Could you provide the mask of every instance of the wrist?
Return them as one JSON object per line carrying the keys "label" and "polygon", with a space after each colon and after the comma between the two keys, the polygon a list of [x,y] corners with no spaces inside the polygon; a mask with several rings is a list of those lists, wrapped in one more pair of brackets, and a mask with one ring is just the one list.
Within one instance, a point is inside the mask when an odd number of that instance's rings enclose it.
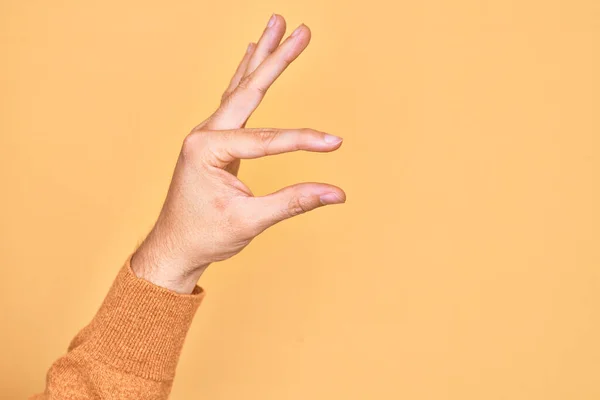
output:
{"label": "wrist", "polygon": [[181,294],[190,294],[194,289],[200,277],[209,264],[200,265],[191,269],[186,267],[186,261],[166,254],[170,253],[162,251],[150,241],[146,240],[131,257],[131,269],[137,277],[145,280],[153,284]]}

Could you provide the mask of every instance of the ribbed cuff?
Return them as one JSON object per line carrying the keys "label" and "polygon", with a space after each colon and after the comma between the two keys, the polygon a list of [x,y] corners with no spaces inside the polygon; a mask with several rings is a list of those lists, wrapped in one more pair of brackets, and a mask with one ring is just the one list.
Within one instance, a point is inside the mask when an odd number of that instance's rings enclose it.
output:
{"label": "ribbed cuff", "polygon": [[139,278],[131,271],[129,258],[119,273],[101,307],[89,326],[84,329],[85,333],[82,342],[74,345],[79,350],[103,363],[125,372],[156,381],[172,380],[184,341],[196,311],[204,296],[203,290],[196,286],[192,294],[186,295],[176,293]]}

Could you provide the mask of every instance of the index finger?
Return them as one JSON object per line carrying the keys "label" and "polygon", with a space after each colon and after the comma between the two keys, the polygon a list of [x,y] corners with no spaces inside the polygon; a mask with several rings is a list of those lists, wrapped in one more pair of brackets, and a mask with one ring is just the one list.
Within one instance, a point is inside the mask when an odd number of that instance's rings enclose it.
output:
{"label": "index finger", "polygon": [[200,141],[202,150],[206,156],[204,159],[214,166],[220,168],[224,168],[232,162],[241,159],[251,159],[301,150],[315,152],[330,152],[340,148],[343,138],[307,128],[295,129],[275,129],[271,128],[247,129],[208,131],[189,135],[189,143],[195,135]]}

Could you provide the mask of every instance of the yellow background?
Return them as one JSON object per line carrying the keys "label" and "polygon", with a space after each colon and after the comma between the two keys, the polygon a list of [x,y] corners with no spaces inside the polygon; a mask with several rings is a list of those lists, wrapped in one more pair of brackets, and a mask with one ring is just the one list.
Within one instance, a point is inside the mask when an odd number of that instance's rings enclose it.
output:
{"label": "yellow background", "polygon": [[43,388],[46,369],[63,353],[73,335],[90,320],[122,263],[149,229],[159,211],[183,136],[213,110],[248,42],[257,39],[272,11],[287,16],[289,30],[304,21],[313,29],[311,46],[274,86],[248,126],[312,127],[345,137],[341,151],[330,155],[298,153],[243,163],[240,177],[259,195],[298,181],[318,180],[338,184],[348,192],[348,204],[321,209],[268,230],[235,259],[211,267],[200,281],[208,293],[188,337],[173,390],[172,399],[600,399],[600,3],[596,0],[284,1],[5,1],[0,2],[0,169],[2,188],[0,211],[1,318],[0,377],[3,398],[22,398]]}

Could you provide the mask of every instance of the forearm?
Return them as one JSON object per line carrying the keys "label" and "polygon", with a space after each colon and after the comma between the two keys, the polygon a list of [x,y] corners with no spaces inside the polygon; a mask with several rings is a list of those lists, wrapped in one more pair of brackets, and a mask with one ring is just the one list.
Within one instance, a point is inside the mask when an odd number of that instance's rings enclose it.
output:
{"label": "forearm", "polygon": [[195,287],[190,295],[176,293],[139,278],[132,272],[129,259],[120,271],[102,305],[93,320],[73,339],[66,354],[54,363],[47,374],[47,385],[43,394],[37,395],[33,399],[134,399],[138,400],[155,399],[167,399],[172,383],[184,340],[197,308],[203,297],[202,289]]}

